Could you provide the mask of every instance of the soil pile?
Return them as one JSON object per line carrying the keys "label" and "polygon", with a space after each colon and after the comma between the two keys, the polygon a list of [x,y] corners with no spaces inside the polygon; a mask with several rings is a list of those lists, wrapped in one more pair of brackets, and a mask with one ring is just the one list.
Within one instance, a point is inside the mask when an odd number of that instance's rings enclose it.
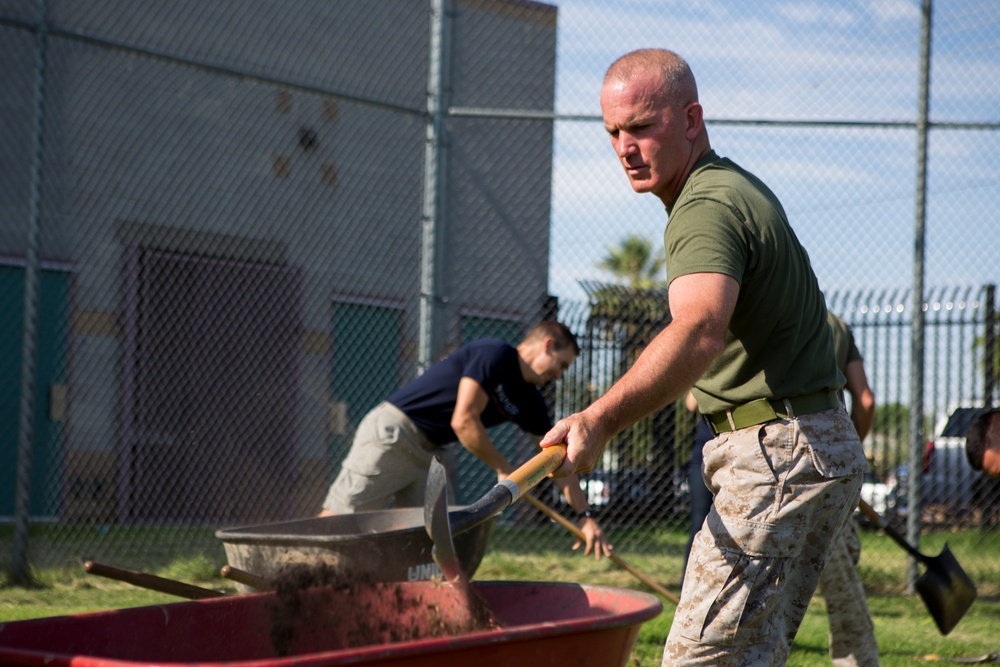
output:
{"label": "soil pile", "polygon": [[277,656],[284,656],[385,644],[433,637],[450,636],[500,628],[485,600],[473,589],[467,599],[449,584],[437,582],[417,582],[377,583],[368,578],[341,572],[330,566],[295,565],[285,569],[271,582],[275,592],[272,604],[271,641]]}

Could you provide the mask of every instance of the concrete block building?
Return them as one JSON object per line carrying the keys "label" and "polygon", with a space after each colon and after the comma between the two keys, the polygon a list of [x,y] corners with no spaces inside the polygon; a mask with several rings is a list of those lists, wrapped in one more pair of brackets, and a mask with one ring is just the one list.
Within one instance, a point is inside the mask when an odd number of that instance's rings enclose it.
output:
{"label": "concrete block building", "polygon": [[[416,372],[419,364],[481,334],[516,337],[552,309],[547,287],[555,61],[556,8],[514,0],[47,0],[0,0],[0,295],[8,315],[0,325],[4,398],[0,421],[0,516],[11,516],[22,398],[19,379],[25,353],[35,357],[31,515],[67,521],[230,523],[313,513],[361,414]],[[37,276],[37,337],[25,342],[25,279]]]}

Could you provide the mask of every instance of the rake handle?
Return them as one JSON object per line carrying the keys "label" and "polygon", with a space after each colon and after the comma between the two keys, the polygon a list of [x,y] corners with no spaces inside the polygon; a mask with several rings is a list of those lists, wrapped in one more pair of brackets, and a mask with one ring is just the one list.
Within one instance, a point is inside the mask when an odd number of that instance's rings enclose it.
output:
{"label": "rake handle", "polygon": [[[578,539],[585,542],[587,538],[581,529],[531,494],[526,492],[522,497],[530,504],[571,533]],[[675,604],[679,604],[679,598],[654,580],[632,566],[623,559],[613,553],[608,556],[614,563],[628,572],[634,577],[661,595]]]}

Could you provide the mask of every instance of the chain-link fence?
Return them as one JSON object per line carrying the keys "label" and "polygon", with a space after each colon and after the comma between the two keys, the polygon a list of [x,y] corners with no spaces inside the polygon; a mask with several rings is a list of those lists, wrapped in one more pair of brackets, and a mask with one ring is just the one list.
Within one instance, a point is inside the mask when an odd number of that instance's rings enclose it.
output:
{"label": "chain-link fence", "polygon": [[[968,469],[962,449],[961,410],[989,405],[994,391],[998,222],[991,200],[1000,184],[1000,82],[997,78],[1000,6],[979,0],[874,4],[645,3],[570,0],[551,4],[506,0],[0,0],[0,295],[9,315],[1,326],[0,515],[9,520],[0,561],[42,566],[102,555],[108,530],[129,532],[131,553],[180,552],[223,527],[314,515],[362,415],[420,369],[464,342],[487,334],[515,341],[533,322],[556,314],[579,335],[585,352],[550,395],[558,415],[580,408],[604,392],[665,323],[661,291],[602,261],[630,237],[648,239],[655,253],[666,218],[656,198],[632,194],[607,142],[597,103],[603,71],[615,57],[635,47],[666,46],[684,55],[695,70],[714,148],[762,177],[779,194],[834,309],[853,327],[880,407],[866,446],[874,468],[868,492],[890,516],[905,517],[914,423],[927,423],[921,525],[980,528],[985,545],[995,548],[996,485]],[[620,434],[585,487],[624,550],[652,550],[633,529],[646,523],[686,531],[686,465],[693,421],[679,405]],[[924,292],[923,415],[912,420],[914,284]],[[459,500],[472,500],[489,488],[493,475],[463,452]],[[513,428],[498,428],[494,437],[512,461],[526,458],[529,442]],[[921,82],[928,71],[930,115],[922,115]],[[47,525],[46,537],[28,539],[27,525]],[[52,537],[76,532],[72,553]],[[566,538],[555,529],[545,549]]]}

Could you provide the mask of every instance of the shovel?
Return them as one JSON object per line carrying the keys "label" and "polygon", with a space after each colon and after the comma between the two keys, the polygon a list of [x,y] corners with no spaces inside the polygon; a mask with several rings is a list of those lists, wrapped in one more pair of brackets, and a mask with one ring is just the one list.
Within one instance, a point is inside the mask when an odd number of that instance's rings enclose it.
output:
{"label": "shovel", "polygon": [[456,590],[461,599],[463,623],[468,629],[482,629],[497,626],[485,602],[475,594],[455,552],[453,537],[486,521],[507,507],[561,465],[565,455],[565,446],[554,446],[545,449],[515,471],[506,479],[496,485],[477,502],[465,508],[449,513],[447,503],[447,470],[437,456],[431,462],[426,489],[424,512],[425,528],[433,543],[432,555],[445,578]]}
{"label": "shovel", "polygon": [[931,557],[923,554],[910,544],[869,505],[863,499],[859,503],[859,508],[866,517],[891,537],[914,558],[926,566],[926,571],[915,581],[915,586],[942,635],[946,635],[954,628],[971,606],[977,595],[975,586],[955,558],[946,544],[939,556]]}
{"label": "shovel", "polygon": [[[631,574],[635,578],[675,604],[679,604],[679,598],[653,579],[635,568],[613,552],[609,557],[614,563]],[[579,540],[585,542],[586,536],[578,527],[530,493],[524,493],[523,498],[546,516],[563,527]]]}

